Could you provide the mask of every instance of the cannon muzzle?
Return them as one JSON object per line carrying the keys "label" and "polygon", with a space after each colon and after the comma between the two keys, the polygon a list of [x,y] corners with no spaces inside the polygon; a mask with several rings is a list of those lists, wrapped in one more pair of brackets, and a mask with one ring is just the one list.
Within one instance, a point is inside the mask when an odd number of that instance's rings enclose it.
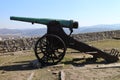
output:
{"label": "cannon muzzle", "polygon": [[16,17],[12,16],[11,15],[10,20],[22,21],[25,22],[29,22],[33,24],[36,23],[40,24],[47,25],[52,21],[58,21],[62,27],[71,28],[78,28],[78,22],[76,22],[72,20],[60,20],[54,19],[40,18],[34,18],[20,17]]}

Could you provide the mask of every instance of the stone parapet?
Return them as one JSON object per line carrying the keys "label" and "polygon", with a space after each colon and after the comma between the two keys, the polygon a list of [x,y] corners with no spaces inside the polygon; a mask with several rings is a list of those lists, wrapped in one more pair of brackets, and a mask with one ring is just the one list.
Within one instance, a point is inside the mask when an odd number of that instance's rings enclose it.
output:
{"label": "stone parapet", "polygon": [[[12,52],[16,51],[27,50],[33,49],[36,42],[39,38],[23,38],[21,39],[12,39],[1,41],[0,42],[0,53]],[[72,36],[73,38],[78,40],[79,41],[85,42],[94,41],[102,40],[107,39],[112,39],[114,37],[115,38],[116,37],[120,37],[120,30],[115,30],[117,31],[112,31],[98,32],[91,33],[77,34],[73,34]]]}

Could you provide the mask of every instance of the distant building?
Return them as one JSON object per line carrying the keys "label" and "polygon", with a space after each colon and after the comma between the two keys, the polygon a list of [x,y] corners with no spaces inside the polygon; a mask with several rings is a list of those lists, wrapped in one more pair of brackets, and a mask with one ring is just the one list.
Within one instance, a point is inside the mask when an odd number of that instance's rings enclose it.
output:
{"label": "distant building", "polygon": [[10,37],[7,39],[16,39],[14,37]]}
{"label": "distant building", "polygon": [[2,41],[2,37],[0,37],[0,41]]}

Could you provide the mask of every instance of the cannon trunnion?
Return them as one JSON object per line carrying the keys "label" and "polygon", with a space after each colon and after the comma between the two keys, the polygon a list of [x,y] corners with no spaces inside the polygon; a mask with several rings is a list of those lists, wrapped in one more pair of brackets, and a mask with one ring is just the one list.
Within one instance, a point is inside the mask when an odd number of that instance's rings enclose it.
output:
{"label": "cannon trunnion", "polygon": [[[62,60],[63,59],[66,52],[67,48],[71,48],[76,50],[80,50],[78,51],[93,55],[93,58],[96,59],[100,57],[104,58],[107,62],[115,62],[119,60],[118,56],[115,56],[120,54],[119,53],[117,50],[117,53],[118,54],[113,55],[112,52],[113,53],[116,52],[116,51],[115,49],[114,52],[113,51],[112,49],[111,53],[106,53],[107,52],[101,51],[101,50],[94,47],[88,45],[88,44],[78,41],[74,39],[70,36],[73,31],[73,28],[78,28],[78,22],[76,22],[72,20],[64,20],[48,19],[41,19],[21,17],[10,17],[11,20],[23,21],[26,22],[37,23],[47,25],[47,33],[44,35],[36,42],[34,50],[36,56],[40,63],[42,63],[42,65],[52,65],[56,64]],[[70,30],[70,35],[68,35],[64,32],[63,27],[71,29]],[[94,53],[95,52],[97,53]]]}

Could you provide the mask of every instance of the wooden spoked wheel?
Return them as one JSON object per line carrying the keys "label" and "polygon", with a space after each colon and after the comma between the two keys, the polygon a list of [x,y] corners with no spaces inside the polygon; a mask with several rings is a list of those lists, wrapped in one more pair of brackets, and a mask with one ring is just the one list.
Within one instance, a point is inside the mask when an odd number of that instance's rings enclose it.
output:
{"label": "wooden spoked wheel", "polygon": [[35,50],[35,54],[40,63],[47,65],[52,65],[56,64],[62,60],[65,54],[66,50],[66,46],[64,42],[61,38],[56,35],[51,34],[47,34],[42,37],[36,42],[34,52]]}

